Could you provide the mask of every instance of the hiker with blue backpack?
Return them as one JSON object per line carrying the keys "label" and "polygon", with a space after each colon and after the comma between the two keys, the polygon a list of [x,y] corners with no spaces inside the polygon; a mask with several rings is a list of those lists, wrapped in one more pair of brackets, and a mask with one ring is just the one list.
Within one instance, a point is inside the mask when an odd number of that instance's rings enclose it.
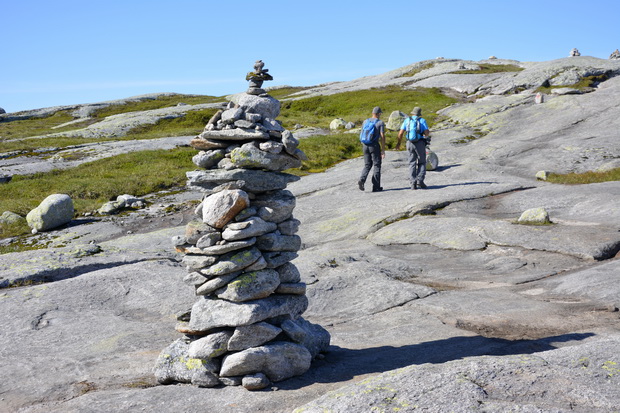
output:
{"label": "hiker with blue backpack", "polygon": [[366,179],[371,169],[374,165],[373,175],[371,179],[372,185],[372,192],[378,192],[383,190],[380,184],[381,178],[381,166],[382,160],[385,156],[385,123],[379,119],[382,113],[381,107],[375,107],[372,111],[372,117],[364,121],[360,135],[360,141],[363,145],[364,167],[358,182],[358,186],[360,190],[364,191]]}
{"label": "hiker with blue backpack", "polygon": [[402,138],[406,133],[406,146],[408,153],[409,170],[410,176],[411,189],[426,189],[427,185],[424,182],[426,171],[426,146],[430,140],[430,133],[425,119],[421,117],[421,108],[415,107],[411,113],[411,116],[404,120],[399,132],[397,143],[395,149],[399,150]]}

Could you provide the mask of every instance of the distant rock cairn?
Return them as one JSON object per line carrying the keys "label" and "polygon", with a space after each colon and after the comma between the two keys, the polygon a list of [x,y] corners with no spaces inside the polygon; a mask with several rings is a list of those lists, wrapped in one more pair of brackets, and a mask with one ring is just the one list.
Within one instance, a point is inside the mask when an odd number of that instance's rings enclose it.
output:
{"label": "distant rock cairn", "polygon": [[620,58],[620,52],[617,48],[614,52],[613,51],[609,57],[609,59],[614,60],[619,60]]}
{"label": "distant rock cairn", "polygon": [[577,48],[573,48],[570,52],[569,57],[574,57],[581,56],[581,55]]}
{"label": "distant rock cairn", "polygon": [[154,369],[158,381],[163,384],[178,382],[207,387],[222,385],[242,385],[252,391],[306,372],[314,358],[329,347],[330,335],[324,328],[304,320],[301,316],[308,306],[306,288],[295,265],[291,263],[301,246],[301,238],[296,234],[301,223],[292,216],[297,198],[285,187],[300,178],[281,171],[300,166],[306,155],[298,148],[299,141],[275,120],[280,111],[280,102],[262,91],[262,80],[270,80],[260,60],[248,76],[250,87],[246,93],[236,96],[227,109],[218,111],[210,120],[202,133],[191,141],[191,146],[201,151],[192,159],[202,170],[188,172],[188,186],[201,189],[206,195],[195,211],[199,218],[187,224],[184,235],[173,238],[176,249],[184,254],[183,263],[189,272],[182,281],[195,289],[198,298],[190,310],[178,314],[177,332],[185,334],[161,352]]}

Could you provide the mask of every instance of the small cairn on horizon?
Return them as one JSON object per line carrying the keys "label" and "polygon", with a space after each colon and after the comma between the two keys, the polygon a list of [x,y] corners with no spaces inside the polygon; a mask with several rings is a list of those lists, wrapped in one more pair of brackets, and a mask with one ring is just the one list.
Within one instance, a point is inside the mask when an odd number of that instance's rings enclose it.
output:
{"label": "small cairn on horizon", "polygon": [[195,211],[199,218],[187,224],[184,235],[173,238],[176,250],[184,254],[182,262],[189,271],[182,281],[194,290],[198,298],[189,311],[178,313],[177,331],[184,335],[162,351],[153,370],[159,383],[190,383],[202,387],[214,387],[220,385],[241,385],[250,390],[262,389],[275,382],[306,373],[312,360],[328,349],[331,336],[324,328],[304,320],[301,315],[307,308],[306,285],[302,283],[299,271],[292,262],[301,246],[301,239],[297,234],[300,222],[292,216],[297,198],[285,187],[300,178],[282,171],[300,166],[306,155],[298,148],[299,141],[276,120],[280,110],[280,102],[261,89],[263,81],[273,79],[260,59],[246,78],[250,83],[247,92],[236,95],[225,110],[220,110],[210,119],[202,133],[191,141],[191,146],[200,151],[192,160],[201,170],[187,172],[188,186],[199,189],[206,194]]}

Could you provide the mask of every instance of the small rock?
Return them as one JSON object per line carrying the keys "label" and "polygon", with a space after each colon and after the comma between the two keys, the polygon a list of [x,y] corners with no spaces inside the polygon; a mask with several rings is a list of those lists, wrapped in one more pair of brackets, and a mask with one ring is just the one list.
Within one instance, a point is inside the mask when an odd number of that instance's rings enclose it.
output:
{"label": "small rock", "polygon": [[523,224],[533,224],[537,225],[548,224],[550,223],[548,212],[543,208],[532,208],[524,211],[518,220],[518,223]]}
{"label": "small rock", "polygon": [[260,390],[265,388],[270,385],[270,381],[265,374],[261,373],[257,373],[252,375],[247,375],[243,377],[242,382],[243,387],[248,390]]}

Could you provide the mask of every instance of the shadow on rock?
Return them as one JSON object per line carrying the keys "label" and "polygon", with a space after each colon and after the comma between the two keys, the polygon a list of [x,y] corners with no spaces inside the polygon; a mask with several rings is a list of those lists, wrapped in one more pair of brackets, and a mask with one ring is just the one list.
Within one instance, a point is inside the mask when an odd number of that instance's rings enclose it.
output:
{"label": "shadow on rock", "polygon": [[476,336],[471,337],[463,336],[398,347],[386,346],[362,349],[347,349],[332,345],[324,360],[315,361],[312,369],[302,376],[280,383],[279,388],[289,390],[299,389],[317,382],[332,383],[345,382],[361,375],[381,373],[412,365],[429,363],[436,364],[476,356],[496,356],[530,354],[559,348],[558,343],[584,340],[595,335],[594,333],[572,333],[533,340],[509,340]]}

